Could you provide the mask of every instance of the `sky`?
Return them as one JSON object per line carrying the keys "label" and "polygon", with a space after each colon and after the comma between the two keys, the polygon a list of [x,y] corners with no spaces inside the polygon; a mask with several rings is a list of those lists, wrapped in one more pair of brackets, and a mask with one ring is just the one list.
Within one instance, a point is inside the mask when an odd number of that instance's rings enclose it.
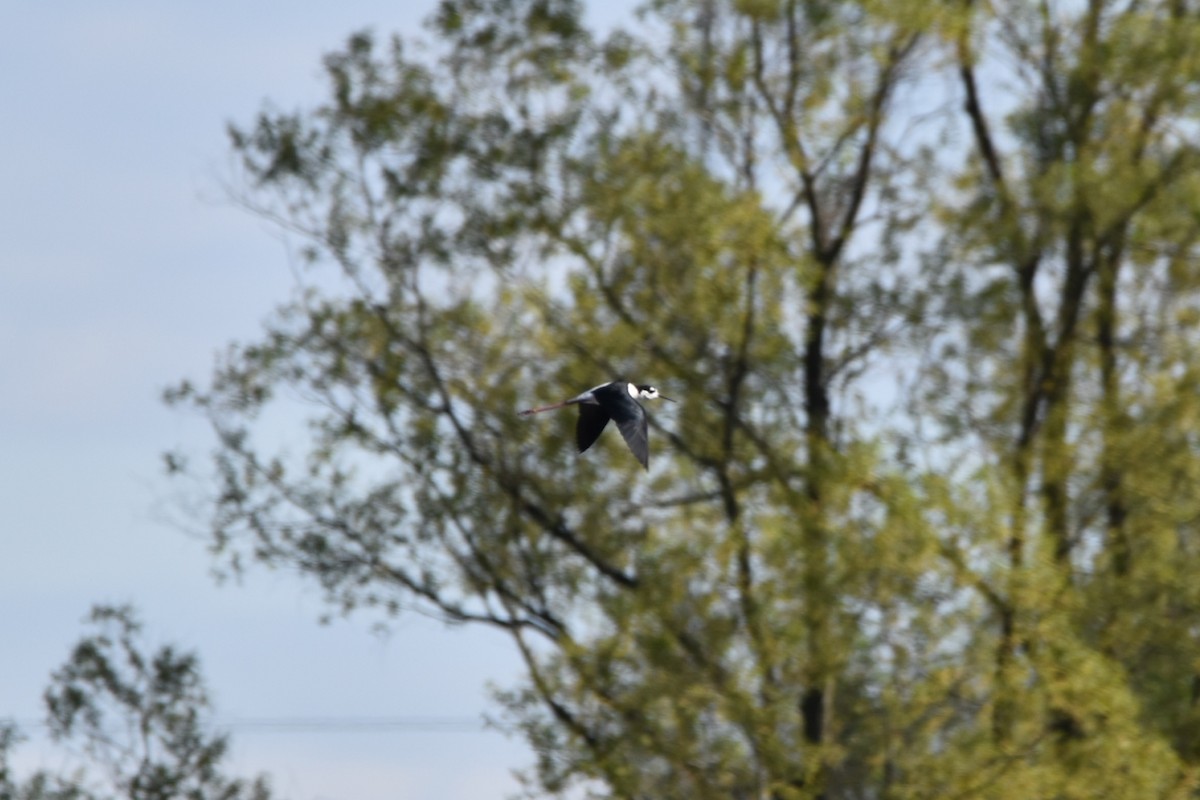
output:
{"label": "sky", "polygon": [[[437,5],[433,0],[353,0],[324,4],[262,2],[231,4],[121,0],[103,4],[68,1],[56,3],[11,3],[0,12],[0,402],[0,500],[5,512],[0,542],[0,718],[15,718],[32,738],[14,754],[18,769],[60,768],[70,762],[39,733],[42,691],[85,630],[82,620],[94,603],[131,603],[139,610],[150,643],[173,643],[198,652],[219,723],[231,725],[233,774],[267,773],[278,796],[300,800],[323,798],[502,798],[518,790],[510,770],[532,764],[525,743],[471,722],[497,712],[486,684],[512,685],[520,664],[499,633],[448,628],[421,618],[403,618],[381,636],[366,617],[317,622],[326,610],[317,590],[290,576],[254,570],[241,583],[217,582],[204,542],[173,520],[172,486],[161,473],[161,453],[174,448],[202,456],[211,442],[202,419],[161,403],[161,390],[185,378],[204,380],[225,343],[254,338],[273,306],[286,299],[291,286],[287,245],[268,224],[230,203],[221,184],[231,165],[225,125],[248,122],[267,100],[280,109],[303,107],[324,99],[320,58],[362,28],[420,35],[419,22]],[[443,731],[414,726],[267,730],[243,724],[251,720],[325,719],[388,720],[432,717],[462,721]],[[605,18],[632,2],[606,6]]]}

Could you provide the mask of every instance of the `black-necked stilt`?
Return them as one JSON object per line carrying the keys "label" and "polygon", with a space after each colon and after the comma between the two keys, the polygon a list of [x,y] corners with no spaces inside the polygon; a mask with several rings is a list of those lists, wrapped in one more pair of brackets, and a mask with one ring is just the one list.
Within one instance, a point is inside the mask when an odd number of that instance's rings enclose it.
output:
{"label": "black-necked stilt", "polygon": [[615,421],[628,446],[644,467],[648,470],[648,429],[646,413],[637,399],[660,399],[676,402],[669,398],[661,395],[655,387],[647,385],[636,385],[623,380],[617,380],[594,387],[562,403],[528,409],[520,412],[521,417],[578,404],[580,413],[576,427],[577,445],[581,453],[587,450],[596,440],[611,419]]}

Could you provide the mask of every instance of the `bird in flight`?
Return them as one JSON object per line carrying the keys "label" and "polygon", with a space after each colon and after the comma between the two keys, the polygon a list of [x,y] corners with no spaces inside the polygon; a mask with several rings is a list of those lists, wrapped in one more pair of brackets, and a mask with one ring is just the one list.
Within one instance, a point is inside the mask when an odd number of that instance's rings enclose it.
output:
{"label": "bird in flight", "polygon": [[584,452],[595,442],[610,420],[615,421],[628,446],[644,467],[648,471],[648,427],[646,413],[638,399],[659,399],[676,402],[660,393],[653,385],[638,385],[622,380],[616,380],[592,388],[572,398],[560,403],[528,409],[520,412],[522,417],[577,404],[580,412],[576,428],[576,438],[579,452]]}

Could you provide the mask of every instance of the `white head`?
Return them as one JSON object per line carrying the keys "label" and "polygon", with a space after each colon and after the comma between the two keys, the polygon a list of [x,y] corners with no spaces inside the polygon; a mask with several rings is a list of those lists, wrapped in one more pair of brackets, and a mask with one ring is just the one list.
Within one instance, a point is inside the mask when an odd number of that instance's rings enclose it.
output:
{"label": "white head", "polygon": [[656,387],[649,385],[638,385],[636,388],[639,396],[643,399],[661,399],[673,402],[676,402],[672,399],[660,394]]}

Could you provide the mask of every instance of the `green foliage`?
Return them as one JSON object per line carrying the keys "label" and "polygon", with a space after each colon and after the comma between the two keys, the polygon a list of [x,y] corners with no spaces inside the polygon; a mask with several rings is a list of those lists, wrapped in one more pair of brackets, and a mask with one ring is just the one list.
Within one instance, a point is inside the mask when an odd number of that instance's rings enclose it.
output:
{"label": "green foliage", "polygon": [[[527,681],[501,696],[537,753],[530,789],[555,794],[583,783],[611,797],[929,798],[933,797],[1194,797],[1200,764],[1200,612],[1197,479],[1200,186],[1196,182],[1200,30],[1185,3],[975,3],[655,0],[637,31],[589,32],[577,2],[444,1],[431,23],[436,55],[415,59],[404,42],[357,35],[327,61],[331,101],[301,114],[266,113],[232,138],[245,166],[246,202],[301,237],[314,265],[310,290],[280,310],[262,341],[229,350],[207,388],[172,391],[210,416],[217,438],[212,525],[215,548],[234,568],[255,560],[315,579],[338,609],[415,610],[506,629],[528,665]],[[523,420],[514,411],[620,376],[655,384],[682,403],[652,410],[652,473],[648,477],[607,438],[582,458],[571,451],[572,414]],[[276,451],[254,423],[282,397],[303,403],[311,427]]]}
{"label": "green foliage", "polygon": [[56,741],[75,746],[104,777],[99,779],[84,767],[68,776],[39,772],[19,783],[9,774],[7,758],[19,735],[13,728],[0,728],[0,798],[19,800],[98,800],[117,797],[134,800],[267,800],[271,795],[263,777],[251,782],[226,777],[220,770],[227,748],[227,737],[208,732],[204,717],[209,705],[195,656],[166,646],[150,653],[140,639],[140,625],[130,607],[95,606],[89,619],[97,631],[81,639],[66,662],[54,675],[45,695],[49,732]]}

